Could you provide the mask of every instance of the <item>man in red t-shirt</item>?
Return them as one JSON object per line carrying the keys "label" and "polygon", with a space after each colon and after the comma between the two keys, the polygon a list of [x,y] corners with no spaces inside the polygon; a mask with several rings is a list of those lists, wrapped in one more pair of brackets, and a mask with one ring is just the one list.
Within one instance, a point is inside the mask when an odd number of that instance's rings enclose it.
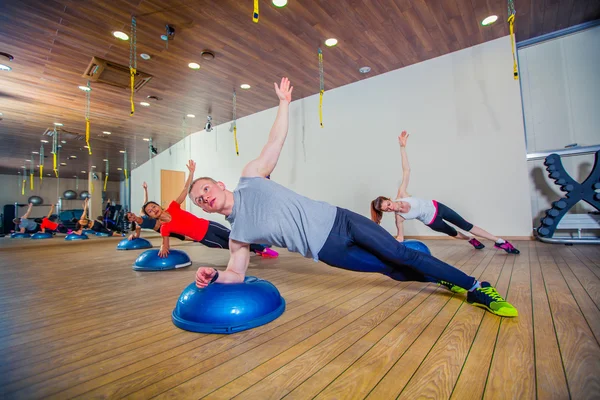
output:
{"label": "man in red t-shirt", "polygon": [[[167,257],[170,248],[169,235],[173,233],[186,236],[211,248],[216,248],[229,249],[229,238],[230,230],[224,226],[216,222],[200,218],[186,211],[181,209],[181,203],[186,199],[188,188],[193,179],[193,174],[195,170],[195,162],[190,160],[187,166],[189,171],[189,175],[182,192],[176,200],[172,201],[166,211],[158,204],[152,201],[147,202],[143,207],[143,212],[150,217],[161,221],[160,233],[163,239],[159,254],[160,257]],[[250,250],[264,257],[271,258],[277,257],[278,253],[268,248],[267,246],[258,244],[251,244]]]}
{"label": "man in red t-shirt", "polygon": [[42,219],[42,223],[40,225],[40,231],[45,234],[46,230],[53,232],[67,233],[68,229],[61,224],[55,222],[50,219],[53,213],[54,209],[54,205],[52,204],[49,212],[47,216]]}

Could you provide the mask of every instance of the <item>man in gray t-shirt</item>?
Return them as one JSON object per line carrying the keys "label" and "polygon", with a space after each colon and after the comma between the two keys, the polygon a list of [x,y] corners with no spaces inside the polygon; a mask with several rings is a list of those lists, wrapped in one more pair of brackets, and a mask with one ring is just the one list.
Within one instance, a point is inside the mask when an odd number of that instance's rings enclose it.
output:
{"label": "man in gray t-shirt", "polygon": [[225,189],[225,185],[210,178],[198,178],[190,185],[189,194],[192,201],[206,212],[223,214],[232,225],[230,236],[230,259],[226,270],[220,272],[213,268],[200,267],[196,275],[196,284],[200,289],[214,282],[227,284],[243,282],[249,262],[249,243],[270,244],[280,246],[335,267],[364,272],[378,272],[397,280],[406,281],[436,282],[457,293],[468,292],[467,302],[501,316],[514,317],[518,314],[516,308],[504,300],[488,282],[479,282],[474,278],[430,255],[411,249],[399,242],[386,230],[369,219],[350,211],[304,197],[266,178],[275,168],[287,135],[289,107],[292,90],[288,78],[282,78],[280,86],[275,85],[275,90],[280,101],[278,112],[268,140],[259,157],[246,165],[236,189],[232,192]]}
{"label": "man in gray t-shirt", "polygon": [[40,230],[39,224],[34,221],[27,219],[29,217],[32,210],[33,205],[31,202],[26,212],[22,217],[13,219],[13,223],[15,224],[15,230],[21,233],[34,233]]}

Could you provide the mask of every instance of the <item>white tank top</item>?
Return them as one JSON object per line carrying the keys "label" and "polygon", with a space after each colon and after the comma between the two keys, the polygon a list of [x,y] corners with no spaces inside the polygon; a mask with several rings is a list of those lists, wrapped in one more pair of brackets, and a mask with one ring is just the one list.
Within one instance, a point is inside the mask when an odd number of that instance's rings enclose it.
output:
{"label": "white tank top", "polygon": [[416,219],[428,225],[432,222],[437,213],[437,209],[435,205],[433,200],[426,200],[414,197],[398,198],[394,201],[403,201],[409,203],[411,207],[409,211],[405,213],[396,212],[396,214],[401,216],[406,220]]}

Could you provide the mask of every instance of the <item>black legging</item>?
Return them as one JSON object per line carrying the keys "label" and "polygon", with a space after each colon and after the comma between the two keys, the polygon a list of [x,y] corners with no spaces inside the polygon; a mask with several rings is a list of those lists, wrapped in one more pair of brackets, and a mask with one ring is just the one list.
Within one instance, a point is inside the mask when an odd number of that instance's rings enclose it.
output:
{"label": "black legging", "polygon": [[436,231],[444,233],[452,237],[456,237],[458,233],[457,233],[456,229],[448,225],[444,220],[445,220],[468,232],[473,228],[473,224],[468,222],[452,209],[437,201],[437,214],[434,220],[429,224],[427,226]]}
{"label": "black legging", "polygon": [[[206,234],[204,238],[199,242],[208,247],[213,248],[229,249],[229,242],[230,230],[224,226],[220,224],[213,221],[209,221],[209,226]],[[255,244],[250,244],[250,250],[254,252],[260,252],[264,251],[267,246],[263,245]]]}

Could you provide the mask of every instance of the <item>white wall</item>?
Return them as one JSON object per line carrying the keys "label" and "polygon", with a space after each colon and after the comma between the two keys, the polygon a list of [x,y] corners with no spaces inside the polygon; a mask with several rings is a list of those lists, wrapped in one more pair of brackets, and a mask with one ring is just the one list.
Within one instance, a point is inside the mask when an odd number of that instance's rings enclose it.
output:
{"label": "white wall", "polygon": [[[487,43],[325,92],[323,108],[325,128],[319,128],[317,95],[294,101],[291,106],[289,135],[272,179],[306,196],[344,207],[368,216],[370,201],[379,195],[394,196],[401,177],[400,160],[397,136],[404,128],[411,133],[408,150],[412,171],[409,192],[415,196],[436,199],[455,209],[467,219],[497,235],[529,236],[532,228],[519,84],[512,79],[512,56],[509,36]],[[146,180],[150,186],[150,198],[160,198],[160,169],[186,170],[185,163],[191,156],[197,163],[197,176],[209,176],[222,181],[231,189],[235,188],[244,165],[258,155],[267,138],[276,113],[274,108],[238,120],[239,158],[236,154],[229,123],[219,126],[212,133],[198,132],[132,171],[132,203],[134,210],[142,201],[141,183]],[[437,234],[417,221],[406,223],[406,235],[433,235]],[[223,217],[205,214],[188,202],[188,209],[207,218],[223,222]],[[383,225],[393,233],[393,216],[385,215]],[[274,93],[273,104],[278,104]]]}

